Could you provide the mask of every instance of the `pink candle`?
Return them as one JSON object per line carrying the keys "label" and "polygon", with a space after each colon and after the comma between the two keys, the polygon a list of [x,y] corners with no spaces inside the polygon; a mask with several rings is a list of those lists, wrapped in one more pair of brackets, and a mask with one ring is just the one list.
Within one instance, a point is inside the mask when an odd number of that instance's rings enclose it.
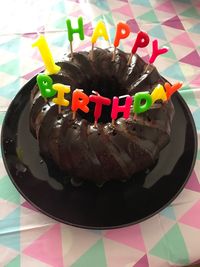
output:
{"label": "pink candle", "polygon": [[168,52],[169,49],[166,47],[164,47],[160,49],[158,47],[158,40],[154,39],[156,40],[153,40],[152,44],[153,48],[152,54],[149,60],[149,63],[152,64],[153,64],[155,60],[158,56],[167,52]]}
{"label": "pink candle", "polygon": [[149,43],[150,40],[148,34],[146,32],[140,31],[137,35],[137,37],[131,52],[133,53],[131,54],[135,54],[136,53],[138,48],[140,47],[141,48],[146,47]]}
{"label": "pink candle", "polygon": [[[128,119],[129,118],[131,106],[133,102],[133,100],[131,96],[126,96],[116,97],[117,96],[113,97],[112,109],[111,113],[112,123],[114,126],[114,119],[115,121],[117,117],[119,112],[122,112],[123,113],[123,117],[126,119]],[[119,99],[122,98],[123,98],[126,97],[125,102],[125,104],[121,106],[119,106]]]}
{"label": "pink candle", "polygon": [[90,95],[89,98],[90,101],[95,103],[94,117],[95,119],[95,126],[97,126],[98,119],[100,118],[102,111],[102,106],[105,105],[109,105],[111,104],[111,100],[108,98],[102,96],[98,94],[99,95]]}
{"label": "pink candle", "polygon": [[138,51],[136,50],[140,47],[141,48],[146,47],[149,43],[150,40],[148,34],[146,32],[140,31],[139,33],[138,31],[137,37],[131,51],[131,55],[130,56],[127,64],[130,65],[132,60],[133,55]]}

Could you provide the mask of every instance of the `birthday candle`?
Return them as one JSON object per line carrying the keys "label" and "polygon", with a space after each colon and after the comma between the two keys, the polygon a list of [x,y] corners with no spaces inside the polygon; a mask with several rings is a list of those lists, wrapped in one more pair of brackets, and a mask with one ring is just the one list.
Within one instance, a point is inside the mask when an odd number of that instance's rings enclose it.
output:
{"label": "birthday candle", "polygon": [[109,105],[111,104],[111,100],[108,98],[102,96],[98,94],[99,95],[90,95],[89,98],[90,101],[95,103],[95,108],[94,112],[95,124],[94,122],[95,127],[97,127],[97,123],[99,118],[100,118],[102,111],[102,105]]}
{"label": "birthday candle", "polygon": [[107,42],[109,38],[108,35],[105,25],[102,21],[99,21],[96,26],[93,32],[91,39],[92,44],[91,59],[93,59],[93,55],[94,45],[99,37],[104,37],[104,38]]}
{"label": "birthday candle", "polygon": [[[114,125],[114,121],[115,121],[117,117],[119,112],[121,112],[123,113],[123,117],[126,119],[128,119],[130,114],[130,111],[133,100],[132,96],[130,96],[124,95],[126,96],[115,97],[117,96],[113,97],[112,108],[111,114],[112,122],[113,127]],[[125,102],[125,104],[121,106],[119,106],[119,99],[125,97],[126,97]]]}
{"label": "birthday candle", "polygon": [[89,111],[89,110],[88,106],[87,106],[89,102],[89,98],[86,94],[82,92],[84,90],[78,89],[77,89],[73,91],[72,96],[72,103],[71,108],[73,112],[73,119],[75,119],[75,116],[78,109],[82,110],[83,112],[88,113]]}
{"label": "birthday candle", "polygon": [[50,98],[54,96],[56,94],[56,90],[54,90],[52,86],[53,84],[53,80],[48,75],[42,74],[38,74],[36,80],[42,96],[46,99],[46,98]]}
{"label": "birthday candle", "polygon": [[45,74],[51,75],[49,74],[55,74],[59,72],[60,71],[60,67],[57,65],[56,65],[54,61],[50,50],[46,40],[44,36],[42,35],[40,35],[38,39],[32,44],[32,47],[38,47],[39,50],[45,66],[46,70],[45,69]]}
{"label": "birthday candle", "polygon": [[114,41],[114,49],[113,56],[112,60],[114,61],[115,60],[116,50],[116,49],[119,45],[119,43],[121,39],[124,39],[128,37],[130,33],[130,29],[128,24],[120,22],[117,25],[116,33]]}
{"label": "birthday candle", "polygon": [[166,92],[167,100],[171,99],[170,98],[173,94],[174,93],[179,89],[182,87],[182,83],[180,82],[176,83],[173,85],[168,84],[170,83],[165,83],[164,85]]}
{"label": "birthday candle", "polygon": [[168,50],[168,47],[164,47],[160,49],[158,47],[158,40],[154,39],[156,40],[153,40],[152,44],[153,48],[151,58],[150,56],[149,63],[152,64],[153,64],[155,60],[158,56],[167,52],[168,52],[169,48]]}
{"label": "birthday candle", "polygon": [[73,57],[73,48],[72,44],[73,40],[73,35],[74,33],[78,33],[79,35],[80,40],[84,40],[84,36],[83,21],[82,17],[79,17],[78,20],[78,28],[72,28],[71,21],[72,20],[68,19],[67,18],[66,23],[68,31],[68,39],[70,43],[71,57]]}
{"label": "birthday candle", "polygon": [[67,106],[69,105],[69,101],[64,98],[65,94],[66,92],[66,94],[70,92],[70,87],[66,85],[59,83],[57,83],[53,85],[53,89],[57,91],[58,93],[57,92],[57,97],[52,99],[53,102],[58,105],[59,113],[61,113],[61,106]]}
{"label": "birthday candle", "polygon": [[154,89],[151,94],[152,101],[152,105],[156,100],[162,100],[164,103],[167,99],[166,93],[163,86],[159,84],[154,88]]}
{"label": "birthday candle", "polygon": [[[152,103],[152,99],[149,93],[147,92],[139,92],[134,95],[134,103],[133,110],[134,112],[140,114],[138,113],[142,113],[146,111],[151,107]],[[144,101],[146,102],[144,104],[140,104]]]}
{"label": "birthday candle", "polygon": [[138,51],[136,50],[140,47],[141,48],[146,47],[149,43],[150,40],[148,34],[146,32],[140,31],[137,35],[136,40],[133,47],[132,48],[130,57],[128,61],[128,65],[130,65],[133,55]]}

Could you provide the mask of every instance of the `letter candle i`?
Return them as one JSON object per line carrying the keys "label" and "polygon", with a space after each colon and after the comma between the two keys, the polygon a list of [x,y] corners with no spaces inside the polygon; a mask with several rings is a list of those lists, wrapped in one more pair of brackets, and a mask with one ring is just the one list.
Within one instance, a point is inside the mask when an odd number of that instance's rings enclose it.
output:
{"label": "letter candle i", "polygon": [[57,93],[57,97],[52,99],[53,102],[58,105],[58,112],[60,115],[61,111],[61,106],[67,106],[69,105],[69,101],[64,98],[65,92],[66,94],[70,93],[70,87],[66,85],[59,83],[57,83],[52,86],[54,90],[55,90],[59,93]]}

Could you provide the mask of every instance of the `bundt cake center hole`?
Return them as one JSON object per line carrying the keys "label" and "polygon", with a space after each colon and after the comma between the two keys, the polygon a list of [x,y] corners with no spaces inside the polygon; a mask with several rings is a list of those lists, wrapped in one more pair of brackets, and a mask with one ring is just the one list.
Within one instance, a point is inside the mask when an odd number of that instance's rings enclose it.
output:
{"label": "bundt cake center hole", "polygon": [[[101,115],[99,119],[98,118],[98,123],[104,123],[111,122],[112,100],[114,96],[118,96],[116,97],[128,95],[126,88],[122,87],[122,86],[115,77],[103,77],[103,74],[101,78],[102,79],[92,80],[88,81],[87,85],[80,85],[79,88],[82,88],[84,92],[85,93],[89,96],[90,95],[99,95],[107,98],[111,100],[111,104],[109,106],[105,105],[102,105]],[[84,119],[91,123],[95,121],[94,114],[96,104],[93,102],[89,102],[88,106],[89,108],[89,112],[85,113],[80,110],[78,110],[78,114]],[[124,105],[125,101],[125,97],[119,99],[119,106]],[[118,118],[122,117],[124,113],[118,113]]]}

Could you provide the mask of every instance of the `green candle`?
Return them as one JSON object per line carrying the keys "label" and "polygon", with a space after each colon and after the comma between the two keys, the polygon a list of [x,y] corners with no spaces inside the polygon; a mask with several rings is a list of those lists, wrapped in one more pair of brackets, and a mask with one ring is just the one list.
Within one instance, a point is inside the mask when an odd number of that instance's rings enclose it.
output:
{"label": "green candle", "polygon": [[74,33],[78,33],[79,35],[80,40],[84,40],[84,36],[83,21],[82,17],[79,17],[78,20],[78,28],[72,28],[71,21],[72,20],[68,19],[67,18],[66,23],[68,31],[68,39],[70,43],[71,56],[73,59],[73,48],[72,44],[73,40],[73,35]]}
{"label": "green candle", "polygon": [[74,33],[78,33],[79,34],[80,40],[84,40],[84,34],[83,25],[83,21],[82,17],[79,17],[78,20],[78,28],[72,28],[71,21],[72,20],[68,19],[67,18],[66,23],[68,31],[68,38],[71,43],[73,40],[73,35]]}
{"label": "green candle", "polygon": [[57,93],[56,90],[54,90],[52,86],[53,86],[53,82],[51,78],[51,77],[47,76],[49,75],[43,74],[38,74],[37,77],[37,83],[40,90],[41,94],[44,98],[48,98],[52,97]]}
{"label": "green candle", "polygon": [[[146,111],[150,108],[152,104],[152,100],[151,95],[147,92],[139,92],[135,94],[134,99],[134,103],[133,107],[134,113],[142,113]],[[144,102],[144,104],[141,103]]]}

